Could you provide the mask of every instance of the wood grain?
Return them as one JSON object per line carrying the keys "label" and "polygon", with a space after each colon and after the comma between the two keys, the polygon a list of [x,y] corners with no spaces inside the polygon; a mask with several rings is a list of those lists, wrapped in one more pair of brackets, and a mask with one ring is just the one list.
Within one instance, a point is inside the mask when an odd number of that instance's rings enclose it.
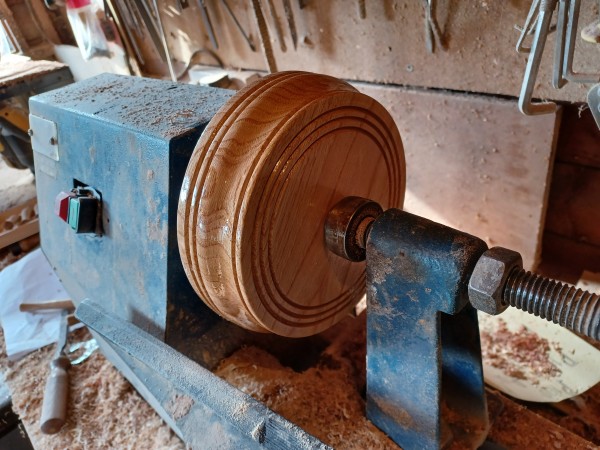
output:
{"label": "wood grain", "polygon": [[557,145],[557,153],[556,157],[557,161],[576,164],[600,169],[600,132],[594,120],[589,108],[583,110],[577,105],[564,105],[559,137]]}
{"label": "wood grain", "polygon": [[63,300],[35,301],[29,300],[25,301],[19,305],[19,310],[22,312],[58,309],[66,309],[72,312],[76,309],[71,299],[65,299]]}
{"label": "wood grain", "polygon": [[543,268],[546,275],[575,284],[579,279],[584,270],[595,272],[600,272],[600,247],[561,236],[552,232],[547,231],[544,235],[543,242]]}
{"label": "wood grain", "polygon": [[0,249],[1,249],[27,238],[35,234],[39,233],[39,222],[37,218],[37,199],[33,198],[21,204],[4,211],[0,212]]}
{"label": "wood grain", "polygon": [[391,117],[381,105],[344,82],[327,76],[298,72],[282,72],[264,78],[239,92],[214,117],[198,142],[184,178],[178,213],[178,241],[185,270],[198,295],[218,314],[248,329],[294,337],[311,335],[327,328],[342,318],[360,299],[364,291],[364,264],[351,263],[327,251],[324,244],[324,224],[327,213],[343,197],[353,195],[373,199],[385,208],[402,206],[405,186],[405,169],[403,149],[399,134]]}

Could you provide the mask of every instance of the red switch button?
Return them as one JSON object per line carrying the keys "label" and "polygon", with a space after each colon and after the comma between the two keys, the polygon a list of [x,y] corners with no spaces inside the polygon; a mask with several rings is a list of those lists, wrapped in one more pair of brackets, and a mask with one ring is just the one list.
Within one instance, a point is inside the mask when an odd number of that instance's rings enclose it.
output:
{"label": "red switch button", "polygon": [[60,192],[55,199],[55,204],[54,211],[56,215],[66,222],[68,221],[69,204],[69,200],[71,197],[75,197],[75,194],[71,192]]}

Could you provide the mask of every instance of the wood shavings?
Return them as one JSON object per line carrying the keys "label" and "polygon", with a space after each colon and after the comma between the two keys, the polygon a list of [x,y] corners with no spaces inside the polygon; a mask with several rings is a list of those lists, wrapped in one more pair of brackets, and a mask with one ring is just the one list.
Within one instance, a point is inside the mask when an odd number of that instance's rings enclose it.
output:
{"label": "wood shavings", "polygon": [[253,397],[329,445],[337,449],[358,450],[367,449],[399,449],[397,445],[365,418],[365,403],[360,393],[364,388],[365,333],[363,316],[359,318],[323,352],[317,364],[303,372],[299,373],[281,365],[277,359],[266,351],[256,347],[248,347],[240,349],[220,364],[215,373],[239,389]]}
{"label": "wood shavings", "polygon": [[[4,350],[3,335],[0,339],[2,355],[0,369],[5,373],[6,381],[11,391],[14,411],[19,415],[26,429],[34,448],[47,450],[130,449],[182,450],[186,447],[154,411],[101,353],[97,352],[80,365],[69,368],[70,390],[67,422],[60,432],[54,435],[44,435],[39,429],[39,418],[48,369],[54,346],[45,347],[14,363],[7,362]],[[76,340],[88,340],[91,336],[84,330],[77,330]]]}
{"label": "wood shavings", "polygon": [[[492,333],[485,331],[481,333],[483,359],[491,366],[502,370],[505,374],[518,379],[527,379],[530,372],[532,376],[554,377],[560,375],[562,371],[550,361],[549,356],[552,345],[555,350],[560,352],[560,345],[551,342],[522,326],[515,332],[509,330],[505,321],[499,318],[497,329]],[[538,380],[530,380],[536,385]]]}

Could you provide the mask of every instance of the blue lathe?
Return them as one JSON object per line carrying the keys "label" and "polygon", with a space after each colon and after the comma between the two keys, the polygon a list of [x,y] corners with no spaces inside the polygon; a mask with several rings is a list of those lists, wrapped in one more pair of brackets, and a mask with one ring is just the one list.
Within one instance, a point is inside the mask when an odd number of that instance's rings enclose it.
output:
{"label": "blue lathe", "polygon": [[[42,248],[76,304],[78,317],[94,332],[104,352],[172,428],[191,448],[328,448],[325,444],[210,372],[224,358],[243,345],[254,344],[283,348],[292,354],[311,346],[318,334],[346,316],[367,291],[367,417],[404,449],[436,449],[455,441],[473,449],[484,442],[489,428],[482,372],[476,308],[495,315],[512,305],[597,339],[600,333],[600,298],[524,271],[519,254],[499,247],[489,249],[481,239],[402,211],[405,181],[404,155],[398,131],[385,108],[344,82],[326,76],[297,72],[285,72],[268,76],[238,92],[131,77],[103,75],[31,98],[30,119],[35,162]],[[169,406],[177,398],[192,399],[186,414],[175,414]]]}

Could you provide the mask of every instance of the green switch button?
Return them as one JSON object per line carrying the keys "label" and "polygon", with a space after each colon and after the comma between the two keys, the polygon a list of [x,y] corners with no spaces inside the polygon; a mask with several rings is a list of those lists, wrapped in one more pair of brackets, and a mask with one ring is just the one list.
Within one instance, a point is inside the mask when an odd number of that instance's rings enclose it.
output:
{"label": "green switch button", "polygon": [[77,231],[79,222],[80,207],[79,198],[69,198],[69,210],[68,223],[73,230]]}
{"label": "green switch button", "polygon": [[77,233],[96,233],[98,217],[98,200],[92,197],[86,196],[77,196],[69,199],[69,204],[68,225]]}

